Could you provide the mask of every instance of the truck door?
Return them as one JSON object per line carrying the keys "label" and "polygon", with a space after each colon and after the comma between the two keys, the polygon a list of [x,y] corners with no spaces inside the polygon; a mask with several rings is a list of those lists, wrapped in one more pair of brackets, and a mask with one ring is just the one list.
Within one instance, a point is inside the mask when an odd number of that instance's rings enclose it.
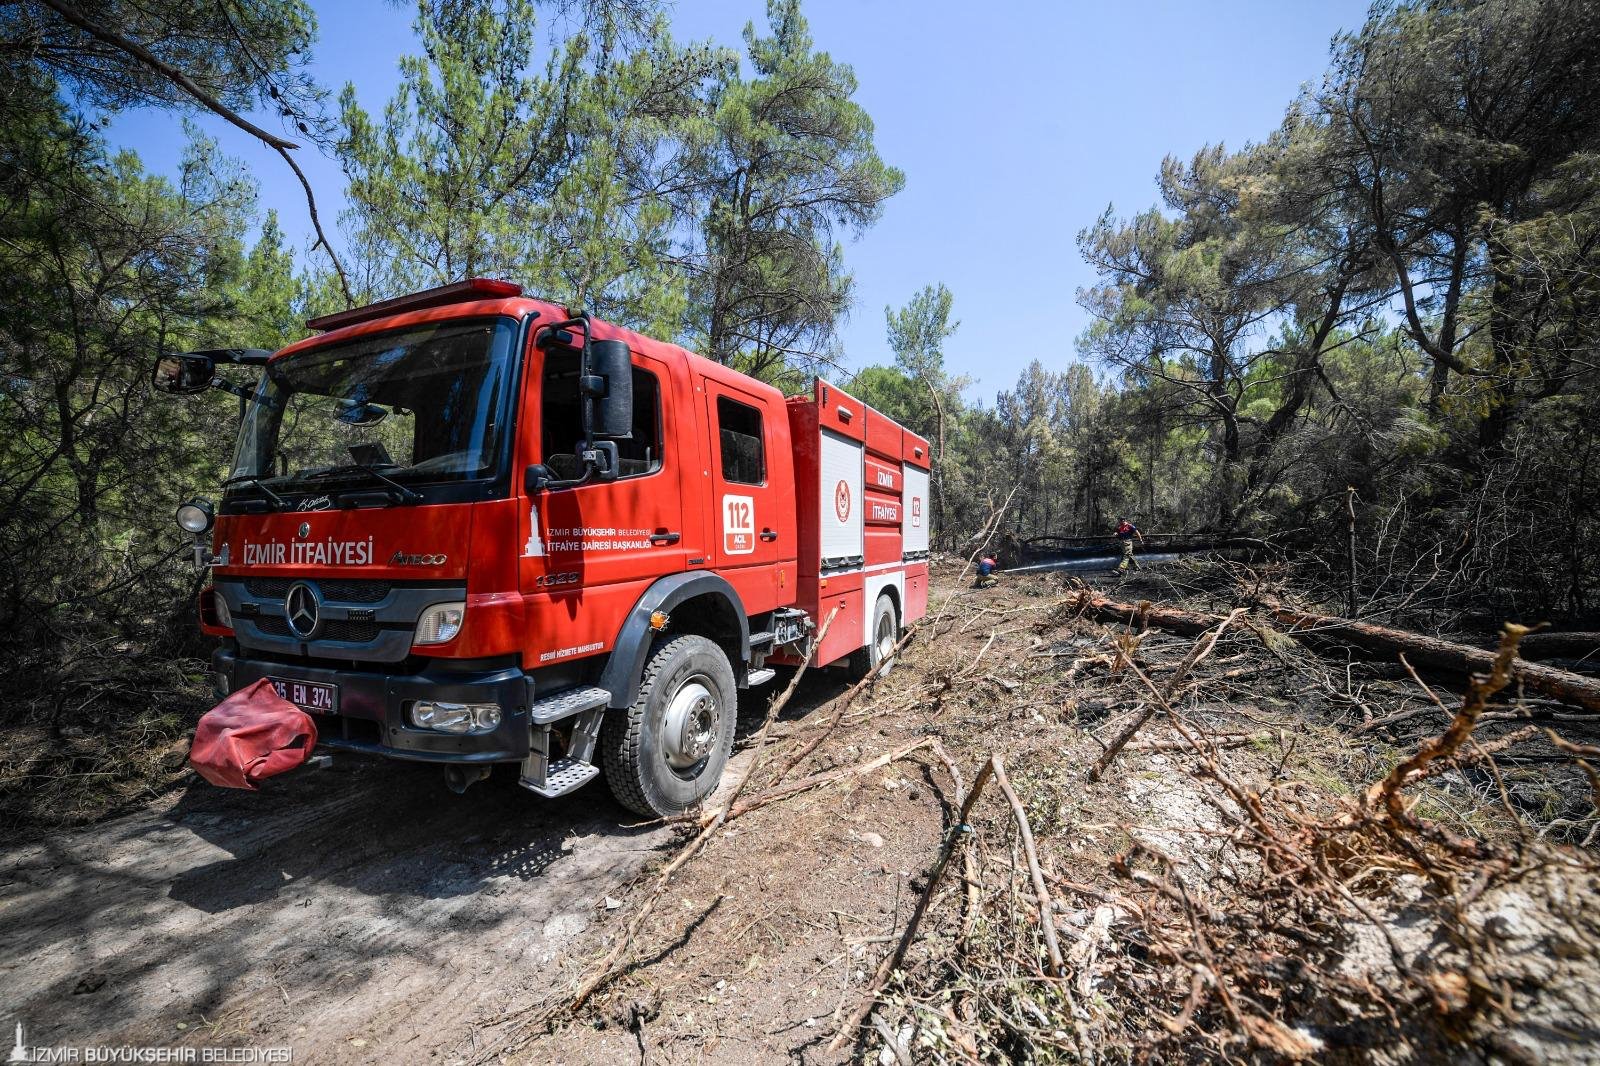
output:
{"label": "truck door", "polygon": [[708,378],[705,382],[711,457],[712,516],[711,535],[714,562],[745,599],[747,612],[771,609],[776,592],[775,565],[780,558],[793,557],[794,544],[782,545],[782,537],[793,538],[792,522],[785,522],[778,500],[773,450],[774,414],[761,399]]}
{"label": "truck door", "polygon": [[[542,492],[525,501],[521,575],[525,592],[553,594],[575,610],[579,597],[607,596],[608,587],[624,599],[638,592],[629,586],[684,569],[689,537],[684,525],[685,470],[697,466],[695,454],[683,455],[670,412],[680,389],[671,364],[636,351],[633,358],[634,418],[631,439],[619,440],[620,470],[617,480]],[[582,436],[577,379],[578,353],[558,349],[534,355],[539,372],[537,461],[543,462],[559,478],[573,478],[582,473],[577,456]],[[616,619],[603,610],[589,612],[605,616],[606,638],[614,635]]]}

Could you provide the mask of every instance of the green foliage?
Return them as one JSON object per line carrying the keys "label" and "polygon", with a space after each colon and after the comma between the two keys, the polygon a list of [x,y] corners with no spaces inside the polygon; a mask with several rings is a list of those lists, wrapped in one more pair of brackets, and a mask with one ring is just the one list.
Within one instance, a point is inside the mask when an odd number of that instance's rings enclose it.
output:
{"label": "green foliage", "polygon": [[877,220],[885,201],[903,186],[903,174],[880,160],[873,143],[873,121],[852,98],[857,87],[853,71],[815,48],[798,0],[768,0],[768,36],[759,36],[754,24],[747,25],[743,37],[754,77],[745,78],[737,67],[728,70],[710,87],[711,133],[695,161],[704,178],[704,209],[700,219],[702,268],[695,274],[692,336],[708,357],[732,364],[736,353],[746,353],[749,372],[762,373],[767,367],[824,350],[849,302],[850,283],[835,236],[859,232]]}
{"label": "green foliage", "polygon": [[1328,76],[1292,104],[1280,129],[1265,142],[1230,153],[1217,146],[1161,165],[1161,205],[1122,221],[1109,210],[1080,236],[1080,247],[1101,277],[1079,300],[1096,317],[1080,346],[1122,376],[1124,425],[1108,427],[1148,486],[1144,507],[1160,515],[1152,474],[1172,456],[1187,456],[1166,471],[1175,522],[1291,538],[1313,571],[1341,569],[1344,494],[1354,487],[1367,514],[1369,609],[1416,609],[1422,605],[1585,611],[1596,579],[1594,510],[1572,497],[1573,454],[1589,454],[1566,417],[1594,406],[1600,252],[1600,11],[1580,0],[1525,0],[1488,4],[1422,1],[1379,4],[1360,32],[1338,38]]}
{"label": "green foliage", "polygon": [[[194,3],[183,0],[97,0],[71,8],[99,25],[145,49],[159,61],[182,72],[199,90],[235,109],[272,109],[301,124],[299,132],[312,136],[322,94],[307,72],[317,21],[305,0],[230,0],[226,3]],[[152,66],[68,20],[42,3],[0,5],[0,63],[9,68],[27,67],[52,77],[81,105],[117,110],[135,104],[191,110],[197,105],[193,95]]]}
{"label": "green foliage", "polygon": [[[170,524],[172,509],[184,493],[213,485],[234,426],[232,407],[195,399],[187,405],[152,402],[148,386],[149,363],[157,351],[232,343],[239,332],[256,328],[247,316],[265,313],[233,301],[247,281],[242,237],[254,211],[255,187],[206,140],[192,142],[177,186],[147,174],[130,153],[111,155],[96,133],[72,121],[48,81],[11,80],[12,102],[27,93],[30,104],[0,112],[0,269],[9,280],[0,315],[4,399],[0,407],[0,620],[13,641],[108,624],[146,630],[171,606],[156,591],[174,594],[194,578],[173,560],[177,543]],[[264,264],[273,258],[270,247],[259,250]]]}
{"label": "green foliage", "polygon": [[646,4],[627,19],[603,6],[583,31],[557,37],[540,68],[533,0],[481,0],[438,6],[422,0],[415,25],[423,53],[403,60],[401,87],[379,120],[367,114],[345,88],[340,153],[350,180],[350,226],[369,295],[389,295],[470,275],[514,276],[535,292],[688,346],[755,376],[773,378],[827,356],[835,325],[848,306],[849,284],[836,238],[872,224],[903,178],[875,155],[870,118],[852,99],[856,86],[851,70],[816,52],[797,2],[774,3],[769,10],[770,36],[744,31],[751,77],[744,76],[737,53],[709,45],[679,46],[670,36],[664,16]]}

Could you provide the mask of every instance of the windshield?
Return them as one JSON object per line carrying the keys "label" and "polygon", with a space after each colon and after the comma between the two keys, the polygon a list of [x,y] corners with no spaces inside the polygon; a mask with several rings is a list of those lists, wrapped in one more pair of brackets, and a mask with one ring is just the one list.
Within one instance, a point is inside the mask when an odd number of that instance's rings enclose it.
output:
{"label": "windshield", "polygon": [[491,476],[509,431],[508,398],[514,365],[512,354],[515,323],[504,319],[487,322],[438,324],[371,337],[291,356],[270,363],[242,425],[229,481],[264,484],[269,490],[293,490],[346,477],[371,481],[375,472],[392,481],[414,483],[469,480]]}

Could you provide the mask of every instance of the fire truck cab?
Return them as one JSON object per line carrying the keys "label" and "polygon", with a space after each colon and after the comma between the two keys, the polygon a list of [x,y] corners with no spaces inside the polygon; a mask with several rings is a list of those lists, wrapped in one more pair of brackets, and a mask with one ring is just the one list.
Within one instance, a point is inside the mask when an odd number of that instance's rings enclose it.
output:
{"label": "fire truck cab", "polygon": [[[902,629],[927,610],[929,444],[833,386],[819,381],[811,395],[787,399],[772,387],[682,349],[523,295],[514,283],[475,279],[310,321],[314,335],[279,352],[233,349],[162,356],[152,378],[158,391],[193,394],[216,386],[239,395],[243,414],[230,474],[218,504],[191,500],[177,515],[213,576],[198,604],[202,630],[221,639],[211,661],[219,699],[262,678],[316,718],[323,745],[444,765],[450,785],[460,791],[499,763],[517,763],[522,785],[548,798],[571,792],[604,771],[616,798],[641,815],[670,815],[701,801],[716,785],[732,749],[739,690],[770,680],[774,664],[853,662],[861,670],[887,669]],[[254,384],[232,380],[229,365],[260,375]]]}

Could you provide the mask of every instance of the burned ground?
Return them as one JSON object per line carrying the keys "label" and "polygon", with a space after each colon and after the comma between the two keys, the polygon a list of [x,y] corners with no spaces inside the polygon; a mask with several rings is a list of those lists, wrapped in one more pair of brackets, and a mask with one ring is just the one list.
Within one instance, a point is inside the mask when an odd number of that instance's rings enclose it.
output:
{"label": "burned ground", "polygon": [[[1584,755],[1559,749],[1545,727],[1582,746],[1596,743],[1589,720],[1506,690],[1486,706],[1469,742],[1401,783],[1398,818],[1376,785],[1449,725],[1464,696],[1386,665],[1313,654],[1246,612],[1213,641],[1083,618],[1074,578],[1043,572],[972,590],[950,568],[894,673],[847,699],[847,682],[825,671],[806,677],[765,735],[760,728],[772,687],[750,693],[728,783],[697,821],[639,827],[597,787],[542,806],[501,776],[458,798],[425,769],[355,761],[281,780],[255,797],[188,784],[111,821],[10,849],[0,862],[3,1016],[21,1016],[44,1041],[292,1044],[303,1061],[1033,1061],[1316,1058],[1332,1061],[1583,1061],[1594,1054],[1598,878],[1585,841],[1596,823]],[[1263,575],[1218,563],[1159,569],[1114,592],[1224,615],[1261,594]],[[953,844],[908,951],[877,988],[947,841]],[[986,764],[996,756],[1033,838],[1037,878],[1012,805]],[[1153,714],[1091,782],[1109,743],[1155,704]],[[964,829],[956,823],[961,790],[982,788]],[[1039,916],[1049,914],[1059,968]]]}

